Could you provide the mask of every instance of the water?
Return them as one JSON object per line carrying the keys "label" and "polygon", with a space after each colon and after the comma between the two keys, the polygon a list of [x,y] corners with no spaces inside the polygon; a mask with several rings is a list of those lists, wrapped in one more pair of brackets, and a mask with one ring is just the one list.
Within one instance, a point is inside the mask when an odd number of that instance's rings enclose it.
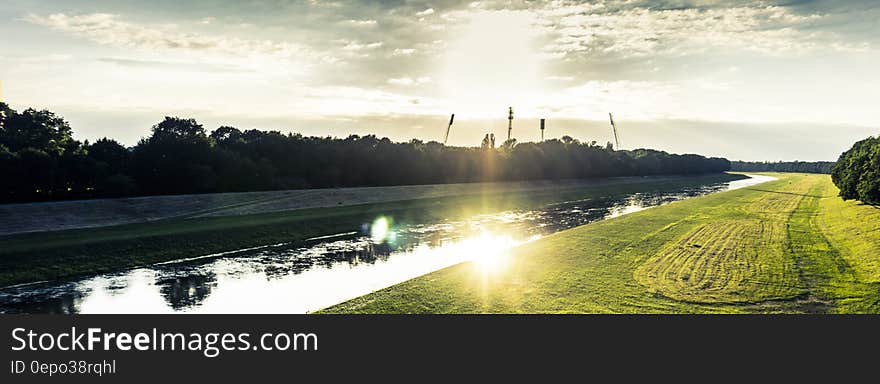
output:
{"label": "water", "polygon": [[745,187],[772,180],[773,177],[750,175],[749,179],[681,189],[673,192],[639,193],[609,197],[557,202],[535,209],[480,215],[463,220],[395,227],[391,218],[379,217],[370,225],[313,238],[299,244],[272,244],[213,255],[195,255],[190,258],[125,271],[66,281],[46,282],[9,287],[0,291],[0,312],[13,313],[301,313],[317,310],[463,261],[476,261],[476,266],[487,273],[503,268],[504,254],[511,248],[569,228],[638,211],[685,198]]}

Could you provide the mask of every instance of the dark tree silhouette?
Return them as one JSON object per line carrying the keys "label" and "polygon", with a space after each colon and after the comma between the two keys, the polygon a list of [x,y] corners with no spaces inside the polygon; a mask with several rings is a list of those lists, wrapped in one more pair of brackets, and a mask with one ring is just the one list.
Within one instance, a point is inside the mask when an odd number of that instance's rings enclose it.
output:
{"label": "dark tree silhouette", "polygon": [[399,143],[372,135],[341,138],[305,136],[274,131],[244,130],[224,125],[209,133],[193,119],[167,117],[153,127],[150,135],[130,149],[105,137],[91,144],[75,141],[68,123],[50,112],[29,109],[19,114],[0,102],[0,109],[5,115],[0,122],[0,169],[3,173],[1,202],[50,200],[80,198],[309,188],[552,179],[571,179],[619,176],[710,173],[728,170],[731,162],[720,158],[707,158],[697,155],[678,155],[647,149],[620,151],[597,145],[595,141],[584,143],[568,136],[536,143],[517,143],[515,139],[506,140],[499,148],[493,148],[491,136],[484,147],[450,147],[437,142],[412,141]]}
{"label": "dark tree silhouette", "polygon": [[828,162],[824,161],[814,162],[804,162],[800,161],[786,162],[755,162],[731,161],[731,170],[735,171],[752,172],[785,172],[808,173],[830,174],[835,162]]}

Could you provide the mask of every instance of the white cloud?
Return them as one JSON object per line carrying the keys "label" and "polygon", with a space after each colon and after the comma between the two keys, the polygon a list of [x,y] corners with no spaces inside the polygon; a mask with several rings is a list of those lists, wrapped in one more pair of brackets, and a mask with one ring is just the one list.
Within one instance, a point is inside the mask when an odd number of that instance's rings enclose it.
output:
{"label": "white cloud", "polygon": [[339,55],[347,59],[365,59],[371,57],[371,52],[383,46],[384,42],[363,42],[355,40],[341,39],[336,41],[339,44],[338,49],[340,50]]}
{"label": "white cloud", "polygon": [[308,2],[311,6],[315,7],[324,8],[340,8],[343,6],[341,3],[333,1],[309,0],[308,1]]}
{"label": "white cloud", "polygon": [[392,78],[387,80],[387,84],[402,86],[410,86],[426,84],[431,82],[431,77],[420,77],[416,78],[406,77],[402,77],[400,78]]}
{"label": "white cloud", "polygon": [[357,41],[349,40],[342,40],[340,41],[343,45],[342,49],[348,51],[359,51],[372,50],[383,46],[383,42],[377,42],[365,43]]}
{"label": "white cloud", "polygon": [[333,60],[329,57],[322,57],[306,46],[290,42],[244,39],[219,35],[211,35],[181,32],[173,25],[154,26],[138,24],[122,20],[118,15],[103,13],[76,15],[68,15],[61,12],[45,16],[30,14],[24,19],[32,23],[45,26],[55,30],[85,38],[100,44],[153,50],[158,49],[193,51],[203,51],[240,56],[249,56],[260,55],[280,57],[301,57],[307,55],[321,58],[328,62]]}
{"label": "white cloud", "polygon": [[789,8],[763,5],[705,9],[691,8],[660,10],[637,7],[609,9],[601,4],[556,3],[555,6],[540,10],[543,30],[552,38],[545,48],[550,54],[581,55],[613,55],[625,57],[638,57],[659,54],[683,55],[704,52],[711,49],[755,51],[766,54],[797,54],[824,48],[843,50],[853,48],[848,44],[837,42],[833,44],[825,42],[834,39],[833,34],[804,31],[813,23],[823,18],[823,15],[815,14],[802,15],[793,13]]}
{"label": "white cloud", "polygon": [[351,25],[357,27],[373,27],[377,25],[377,20],[368,19],[360,20],[350,19],[345,21],[346,24]]}
{"label": "white cloud", "polygon": [[671,97],[679,91],[676,85],[660,81],[631,81],[627,80],[611,81],[599,81],[591,80],[550,94],[541,100],[539,109],[551,111],[556,115],[589,119],[598,117],[610,112],[632,119],[647,120],[661,118],[668,118],[682,110],[674,105]]}
{"label": "white cloud", "polygon": [[435,13],[434,9],[433,8],[429,8],[422,11],[416,13],[416,16],[421,17],[423,17],[431,15]]}
{"label": "white cloud", "polygon": [[26,56],[8,56],[0,57],[0,62],[5,62],[26,63],[30,64],[43,63],[49,63],[66,62],[71,60],[72,56],[68,54],[42,54],[44,55]]}
{"label": "white cloud", "polygon": [[547,76],[546,79],[552,81],[570,82],[575,80],[575,76],[558,76],[555,75],[551,76]]}
{"label": "white cloud", "polygon": [[[534,28],[544,35],[543,48],[545,58],[556,59],[579,57],[644,57],[659,54],[677,56],[715,52],[747,51],[774,56],[810,53],[822,50],[862,52],[871,48],[866,42],[845,41],[842,37],[829,30],[817,27],[829,17],[824,13],[797,13],[789,7],[773,6],[758,2],[747,5],[700,7],[684,7],[668,9],[654,9],[655,4],[628,0],[583,3],[579,1],[555,1],[531,5],[518,11],[535,14]],[[510,12],[509,7],[494,3],[476,2],[465,8],[444,12],[441,17],[450,27],[470,18],[473,14]]]}
{"label": "white cloud", "polygon": [[395,48],[392,53],[393,56],[409,56],[413,55],[416,51],[416,49],[410,48]]}
{"label": "white cloud", "polygon": [[417,115],[432,114],[436,101],[426,97],[417,97],[391,92],[347,86],[332,86],[307,89],[303,98],[295,102],[302,111],[306,111],[312,116],[318,116],[329,118],[336,116],[362,116],[377,115],[392,116],[402,114]]}

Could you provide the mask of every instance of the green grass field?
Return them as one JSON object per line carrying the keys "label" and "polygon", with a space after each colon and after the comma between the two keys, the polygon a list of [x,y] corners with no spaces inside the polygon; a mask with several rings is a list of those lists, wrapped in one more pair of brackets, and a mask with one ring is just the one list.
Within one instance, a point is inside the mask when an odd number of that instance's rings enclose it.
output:
{"label": "green grass field", "polygon": [[774,174],[778,180],[743,189],[685,200],[564,231],[514,249],[487,268],[485,262],[465,262],[323,310],[327,313],[880,313],[880,208],[841,200],[828,175]]}
{"label": "green grass field", "polygon": [[313,237],[356,230],[363,224],[372,222],[378,215],[392,215],[398,224],[431,222],[468,217],[475,214],[496,212],[515,208],[522,209],[558,201],[652,191],[677,190],[685,186],[695,186],[734,180],[736,176],[718,174],[689,177],[616,178],[578,184],[564,183],[559,187],[519,192],[490,191],[485,193],[327,208],[316,208],[270,213],[219,217],[175,218],[150,222],[91,228],[0,236],[0,286],[99,273],[165,261],[199,256],[271,244],[298,242]]}

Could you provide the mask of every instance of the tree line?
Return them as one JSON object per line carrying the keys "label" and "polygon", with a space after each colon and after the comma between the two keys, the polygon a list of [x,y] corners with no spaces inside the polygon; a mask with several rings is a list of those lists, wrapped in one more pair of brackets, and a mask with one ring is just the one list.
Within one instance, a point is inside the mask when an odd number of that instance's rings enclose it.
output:
{"label": "tree line", "polygon": [[831,173],[832,180],[839,189],[839,195],[845,200],[859,200],[867,204],[880,205],[880,137],[870,137],[854,144],[852,148],[841,154]]}
{"label": "tree line", "polygon": [[609,146],[581,142],[568,136],[539,143],[508,141],[498,147],[453,147],[430,141],[395,142],[372,135],[341,137],[309,137],[297,134],[222,126],[209,132],[194,119],[167,117],[153,127],[150,134],[132,147],[127,147],[110,138],[81,142],[74,139],[72,129],[64,119],[49,111],[30,109],[19,112],[0,102],[0,193],[0,202],[16,202],[127,196],[250,191],[307,188],[561,179],[721,172],[730,169],[730,162],[722,158],[709,158],[692,154],[679,155],[648,149],[616,151]]}
{"label": "tree line", "polygon": [[731,161],[731,171],[750,172],[784,172],[807,173],[830,174],[835,162],[820,161],[816,162],[805,162],[801,161],[783,162],[759,162]]}

